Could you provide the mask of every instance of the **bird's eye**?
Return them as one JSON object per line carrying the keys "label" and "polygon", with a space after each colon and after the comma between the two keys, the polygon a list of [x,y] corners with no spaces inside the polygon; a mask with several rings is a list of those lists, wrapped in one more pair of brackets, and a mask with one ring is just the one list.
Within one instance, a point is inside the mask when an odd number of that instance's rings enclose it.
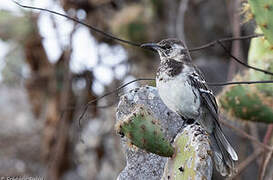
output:
{"label": "bird's eye", "polygon": [[168,50],[172,48],[169,44],[164,44],[166,45],[162,46],[163,49]]}

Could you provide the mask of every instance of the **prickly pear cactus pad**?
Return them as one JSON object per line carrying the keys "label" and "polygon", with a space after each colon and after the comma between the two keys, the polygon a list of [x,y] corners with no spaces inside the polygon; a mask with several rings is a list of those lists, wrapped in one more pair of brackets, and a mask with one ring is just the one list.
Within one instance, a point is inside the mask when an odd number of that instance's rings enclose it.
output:
{"label": "prickly pear cactus pad", "polygon": [[248,0],[249,3],[254,17],[257,24],[262,30],[265,35],[266,39],[270,42],[272,49],[273,47],[273,1],[271,0]]}
{"label": "prickly pear cactus pad", "polygon": [[[179,116],[169,110],[164,104],[161,100],[155,87],[145,86],[146,87],[137,88],[132,90],[121,97],[118,106],[116,115],[117,119],[116,125],[116,129],[121,135],[121,140],[123,148],[125,152],[126,160],[126,167],[122,170],[117,179],[122,180],[140,180],[145,179],[154,180],[158,180],[162,178],[165,164],[168,158],[161,156],[148,152],[143,147],[143,149],[138,145],[139,148],[132,146],[132,141],[130,138],[134,137],[125,134],[134,129],[133,126],[138,128],[135,128],[143,134],[143,127],[141,127],[143,122],[148,120],[149,122],[147,126],[145,122],[145,130],[149,129],[153,132],[160,125],[161,129],[159,133],[167,142],[171,142],[176,136],[181,129],[183,121]],[[143,113],[144,111],[144,117],[147,116],[145,120],[137,115]],[[168,152],[169,145],[163,145],[161,148],[165,146]],[[139,139],[140,144],[145,144],[143,140]],[[135,111],[135,116],[140,118],[133,118]],[[126,128],[122,129],[125,123]],[[134,125],[128,125],[134,122]],[[143,109],[139,109],[140,105]],[[153,133],[152,134],[151,138],[153,138]],[[156,122],[152,122],[154,119]],[[162,141],[162,139],[158,142]],[[149,133],[145,134],[148,135]]]}
{"label": "prickly pear cactus pad", "polygon": [[[251,40],[250,49],[249,48],[248,59],[248,64],[268,71],[273,72],[273,49],[267,40],[266,41],[264,37],[258,37],[260,38],[255,38]],[[273,80],[273,76],[271,75],[267,75],[267,74],[250,69],[249,72],[249,80],[255,81],[262,80]],[[273,84],[259,84],[255,86],[266,96],[271,96],[273,99]],[[256,33],[262,33],[260,29],[258,28],[257,27]],[[273,15],[272,18],[273,20]],[[273,29],[272,32],[273,34]]]}
{"label": "prickly pear cactus pad", "polygon": [[[117,117],[117,124],[119,124],[123,121],[128,119],[131,114],[140,104],[145,108],[149,109],[153,115],[157,120],[163,130],[164,137],[170,142],[177,133],[182,126],[183,122],[179,116],[169,110],[164,104],[161,100],[155,87],[146,86],[146,87],[137,88],[132,90],[124,95],[120,97],[120,101],[117,108],[116,119]],[[161,178],[163,173],[164,168],[167,158],[151,153],[131,145],[125,135],[122,139],[122,145],[125,152],[126,160],[126,166],[119,175],[117,179],[122,180],[129,180],[142,179],[157,180]]]}
{"label": "prickly pear cactus pad", "polygon": [[140,148],[152,153],[162,156],[166,157],[170,157],[174,154],[174,150],[170,143],[166,140],[158,122],[153,116],[151,112],[144,107],[140,105],[136,107],[136,109],[123,121],[119,121],[121,122],[116,124],[116,130],[118,134],[124,135],[129,139],[132,144]]}
{"label": "prickly pear cactus pad", "polygon": [[168,159],[167,163],[165,167],[164,174],[162,180],[172,180],[193,179],[200,179],[204,180],[211,179],[212,175],[212,169],[213,165],[212,164],[211,151],[209,143],[209,139],[206,133],[200,126],[196,125],[191,125],[184,128],[182,132],[177,135],[173,144],[175,148],[175,153],[173,157]]}
{"label": "prickly pear cactus pad", "polygon": [[[218,96],[219,104],[221,108],[227,112],[232,116],[235,116],[243,120],[268,123],[273,123],[273,97],[268,97],[264,95],[258,90],[257,85],[236,85],[234,86],[230,86],[225,88]],[[241,81],[246,80],[246,77],[242,77],[238,75],[232,80],[237,81]]]}

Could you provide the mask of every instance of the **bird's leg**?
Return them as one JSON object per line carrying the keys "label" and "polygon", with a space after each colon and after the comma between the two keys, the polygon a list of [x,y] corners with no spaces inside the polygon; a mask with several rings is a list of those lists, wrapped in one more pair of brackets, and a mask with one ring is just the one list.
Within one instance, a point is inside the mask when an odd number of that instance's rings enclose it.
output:
{"label": "bird's leg", "polygon": [[183,127],[188,123],[189,119],[187,119],[183,120],[182,128]]}
{"label": "bird's leg", "polygon": [[195,119],[180,117],[182,118],[184,122],[183,121],[182,127],[186,126],[186,124],[195,124],[198,122],[194,120]]}
{"label": "bird's leg", "polygon": [[[183,121],[182,126],[178,129],[177,133],[179,133],[180,132],[182,128],[186,126],[187,123],[188,125],[188,122],[191,122],[190,125],[192,122],[193,119],[189,119],[182,116],[180,116]],[[172,137],[171,142],[172,143],[173,143],[176,136],[176,135]]]}
{"label": "bird's leg", "polygon": [[184,127],[187,123],[189,119],[186,118],[180,115],[180,116],[183,121],[182,127]]}

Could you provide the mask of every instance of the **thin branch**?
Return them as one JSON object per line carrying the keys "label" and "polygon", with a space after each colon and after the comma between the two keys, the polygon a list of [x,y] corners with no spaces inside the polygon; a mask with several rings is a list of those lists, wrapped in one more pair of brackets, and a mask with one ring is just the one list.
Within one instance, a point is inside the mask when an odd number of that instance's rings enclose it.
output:
{"label": "thin branch", "polygon": [[153,80],[155,79],[147,78],[138,78],[140,79],[136,79],[122,85],[114,90],[111,91],[106,93],[103,95],[91,101],[90,101],[86,104],[82,113],[78,120],[79,122],[79,126],[81,125],[81,121],[86,112],[88,108],[88,106],[89,106],[95,102],[96,102],[101,99],[105,97],[114,93],[116,93],[128,85],[135,82],[140,81],[148,81]]}
{"label": "thin branch", "polygon": [[221,123],[225,126],[232,129],[236,132],[241,136],[251,140],[252,141],[256,143],[265,149],[269,151],[272,151],[273,149],[273,148],[261,142],[257,139],[254,137],[250,135],[244,131],[236,127],[231,125],[225,121],[223,120],[221,120],[222,118],[220,120]]}
{"label": "thin branch", "polygon": [[[43,8],[36,7],[23,5],[14,0],[13,1],[14,3],[23,8],[38,10],[47,12],[64,17],[83,25],[98,33],[99,33],[110,39],[111,39],[134,46],[141,48],[141,44],[125,40],[118,38],[112,35],[94,27],[77,19],[58,12]],[[267,74],[273,75],[273,73],[268,71],[264,70],[251,66],[248,65],[241,61],[230,53],[227,49],[222,43],[222,42],[229,41],[237,40],[248,39],[260,36],[263,36],[259,34],[255,34],[257,35],[251,35],[243,37],[231,38],[226,38],[217,40],[207,44],[203,46],[198,48],[191,49],[188,51],[194,51],[206,48],[212,46],[213,46],[217,43],[228,53],[230,57],[231,57],[239,63],[249,68],[266,73]]]}
{"label": "thin branch", "polygon": [[[23,8],[38,10],[47,12],[64,17],[76,22],[89,28],[94,31],[103,35],[109,38],[109,39],[113,39],[130,45],[140,47],[141,45],[141,44],[125,40],[118,38],[101,30],[94,27],[77,19],[66,15],[58,12],[43,8],[36,7],[24,5],[17,2],[18,1],[13,0],[14,3]],[[200,50],[213,46],[218,43],[218,41],[222,42],[238,40],[242,40],[249,39],[257,37],[263,36],[263,34],[253,34],[255,35],[250,35],[238,37],[224,38],[208,43],[199,47],[193,48],[188,50],[191,52]]]}
{"label": "thin branch", "polygon": [[[252,123],[248,123],[246,124],[250,131],[249,130],[250,135],[251,135],[256,138],[259,139],[258,128],[256,124]],[[253,142],[251,141],[252,148],[255,150],[259,149],[259,146]],[[261,163],[260,163],[259,159],[256,159],[256,162],[259,167]]]}
{"label": "thin branch", "polygon": [[249,65],[240,60],[229,52],[227,48],[223,45],[223,42],[228,41],[241,40],[245,39],[249,39],[257,37],[260,37],[264,35],[262,34],[255,34],[253,35],[243,36],[239,37],[227,38],[219,39],[196,48],[189,49],[190,52],[196,51],[210,47],[216,45],[214,44],[219,44],[225,51],[230,57],[240,64],[248,68],[265,73],[266,74],[273,75],[273,72],[271,72],[258,68]]}
{"label": "thin branch", "polygon": [[249,156],[241,163],[238,166],[236,174],[235,173],[232,177],[228,178],[227,179],[227,180],[231,180],[236,178],[237,176],[241,174],[243,170],[244,170],[255,160],[259,157],[264,150],[263,148],[259,148],[258,150],[254,151],[254,153],[253,153]]}
{"label": "thin branch", "polygon": [[111,39],[127,44],[138,47],[140,47],[140,44],[126,40],[121,39],[114,36],[101,30],[94,27],[77,19],[55,11],[43,8],[36,7],[32,6],[23,5],[14,0],[13,1],[14,3],[23,8],[38,10],[47,12],[64,17],[76,22],[87,27],[96,32],[101,34],[110,39]]}
{"label": "thin branch", "polygon": [[[91,101],[90,101],[83,107],[84,109],[78,120],[79,122],[79,127],[81,123],[81,121],[87,110],[89,106],[103,98],[107,96],[118,92],[125,87],[130,84],[139,81],[155,81],[155,79],[151,78],[139,78],[126,83],[122,85],[114,90],[110,91],[99,97]],[[237,84],[249,84],[266,83],[273,83],[273,79],[272,81],[249,81],[235,82],[217,83],[208,83],[209,86],[221,86]]]}
{"label": "thin branch", "polygon": [[253,69],[257,71],[264,72],[262,73],[268,74],[273,76],[273,72],[271,72],[258,68],[257,68],[253,66],[251,66],[238,59],[237,57],[233,56],[223,44],[222,42],[218,40],[217,42],[218,42],[221,47],[225,50],[227,54],[231,57],[237,62],[242,65],[248,68]]}
{"label": "thin branch", "polygon": [[267,131],[264,137],[263,143],[266,144],[268,144],[272,135],[273,131],[273,124],[269,124],[271,125],[268,125]]}
{"label": "thin branch", "polygon": [[[138,78],[140,79],[136,79],[126,83],[117,88],[116,89],[106,93],[103,95],[93,100],[88,102],[87,106],[103,98],[104,97],[105,97],[114,93],[116,93],[128,85],[135,82],[140,81],[155,81],[155,79],[151,78]],[[250,84],[267,83],[273,83],[273,80],[269,80],[267,81],[248,81],[232,82],[216,83],[206,83],[210,86],[224,86],[228,85],[243,84]]]}
{"label": "thin branch", "polygon": [[209,47],[216,46],[214,45],[218,44],[219,40],[221,42],[225,42],[239,40],[243,40],[250,39],[258,37],[261,37],[265,35],[262,34],[251,34],[253,35],[249,35],[237,37],[224,38],[216,40],[211,42],[198,47],[189,49],[190,53],[191,52],[197,51],[205,49]]}
{"label": "thin branch", "polygon": [[[270,160],[272,155],[272,150],[270,153],[269,151],[266,155],[266,151],[263,157],[263,159],[262,163],[260,167],[259,179],[261,179],[262,180],[264,177],[269,161]],[[273,131],[273,125],[271,124],[272,125],[268,125],[266,133],[264,137],[263,143],[267,145],[269,142],[271,138]]]}
{"label": "thin branch", "polygon": [[264,81],[244,81],[232,82],[228,82],[220,83],[222,82],[218,83],[206,83],[210,86],[223,86],[230,85],[234,85],[243,84],[241,85],[246,84],[244,85],[249,84],[260,84],[260,83],[262,84],[273,83],[273,80],[268,80]]}
{"label": "thin branch", "polygon": [[[125,87],[130,84],[139,81],[155,81],[155,79],[151,78],[139,78],[126,83],[117,88],[116,89],[106,93],[101,96],[90,101],[86,104],[82,106],[84,109],[81,115],[78,120],[79,122],[79,126],[81,125],[81,121],[87,110],[89,106],[90,106],[94,103],[107,96],[118,92]],[[240,82],[236,82],[218,83],[208,83],[208,85],[213,86],[221,86],[237,84],[249,84],[266,83],[273,83],[273,79],[272,81],[258,81]],[[71,109],[76,109],[76,107],[67,107],[66,109],[62,109],[63,113],[65,111],[73,110]],[[105,108],[109,107],[113,105],[111,102],[110,105],[98,106],[98,108]],[[80,108],[82,108],[81,107],[77,107]]]}
{"label": "thin branch", "polygon": [[259,176],[259,179],[262,180],[264,179],[265,173],[268,165],[271,159],[272,155],[273,150],[272,152],[271,150],[270,153],[269,151],[263,163],[262,164],[261,168],[261,172]]}

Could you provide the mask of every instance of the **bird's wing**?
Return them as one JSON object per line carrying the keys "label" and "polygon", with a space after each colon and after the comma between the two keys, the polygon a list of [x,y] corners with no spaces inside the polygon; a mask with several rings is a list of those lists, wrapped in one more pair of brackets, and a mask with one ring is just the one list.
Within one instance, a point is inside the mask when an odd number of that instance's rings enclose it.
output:
{"label": "bird's wing", "polygon": [[204,102],[214,118],[218,123],[218,108],[216,100],[214,95],[213,94],[213,93],[208,87],[204,77],[201,71],[197,68],[195,68],[195,72],[191,73],[189,77],[190,77],[191,85],[196,88],[197,88],[199,92],[201,97],[202,97],[202,101]]}

